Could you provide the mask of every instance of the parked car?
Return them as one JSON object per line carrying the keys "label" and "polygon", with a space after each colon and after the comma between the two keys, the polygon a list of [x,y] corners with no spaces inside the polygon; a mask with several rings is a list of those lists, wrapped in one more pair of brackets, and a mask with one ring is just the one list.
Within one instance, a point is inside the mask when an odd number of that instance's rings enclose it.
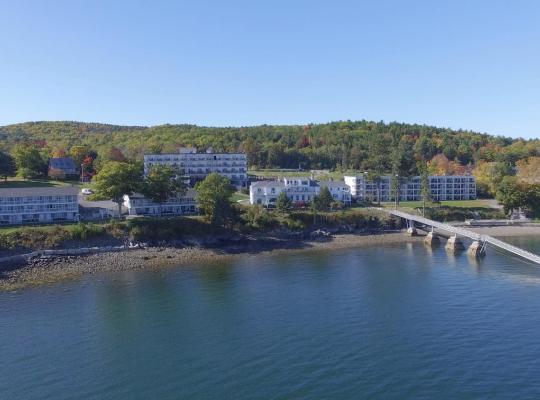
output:
{"label": "parked car", "polygon": [[91,189],[87,188],[83,188],[81,191],[82,194],[85,195],[89,195],[93,194],[93,191]]}

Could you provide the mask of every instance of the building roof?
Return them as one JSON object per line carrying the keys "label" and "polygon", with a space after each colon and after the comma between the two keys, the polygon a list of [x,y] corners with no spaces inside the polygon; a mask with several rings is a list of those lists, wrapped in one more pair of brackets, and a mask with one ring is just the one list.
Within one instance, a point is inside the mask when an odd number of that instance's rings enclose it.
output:
{"label": "building roof", "polygon": [[49,161],[49,168],[64,170],[76,170],[76,168],[75,163],[73,159],[69,157],[63,157],[59,158],[50,158]]}
{"label": "building roof", "polygon": [[319,185],[329,187],[348,187],[348,185],[343,181],[319,181]]}
{"label": "building roof", "polygon": [[[197,193],[196,192],[193,188],[188,188],[187,192],[181,197],[191,197],[191,198],[195,197]],[[145,196],[143,194],[136,192],[131,195],[126,197],[135,198],[145,198]]]}
{"label": "building roof", "polygon": [[78,195],[78,188],[70,186],[53,186],[49,187],[36,187],[14,188],[0,188],[0,197],[17,197],[40,196],[53,196],[74,195]]}
{"label": "building roof", "polygon": [[267,180],[265,181],[256,181],[251,183],[251,186],[254,187],[275,187],[279,186],[284,187],[285,185],[284,183],[278,180]]}

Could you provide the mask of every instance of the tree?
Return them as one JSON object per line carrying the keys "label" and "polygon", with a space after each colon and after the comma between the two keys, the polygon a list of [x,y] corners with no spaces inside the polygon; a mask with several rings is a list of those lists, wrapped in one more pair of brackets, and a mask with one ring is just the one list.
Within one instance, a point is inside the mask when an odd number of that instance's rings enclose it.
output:
{"label": "tree", "polygon": [[159,213],[161,216],[162,206],[169,198],[180,197],[186,193],[187,189],[186,185],[176,175],[176,170],[169,166],[162,165],[158,165],[151,168],[148,173],[145,180],[141,186],[141,192],[148,198],[159,205]]}
{"label": "tree", "polygon": [[529,183],[533,184],[536,183],[540,183],[540,157],[531,157],[526,159],[517,161],[516,165],[518,171],[517,176],[520,181]]}
{"label": "tree", "polygon": [[316,197],[316,201],[318,204],[320,210],[328,210],[334,200],[328,187],[324,186],[323,186],[320,191],[318,196]]}
{"label": "tree", "polygon": [[142,174],[140,168],[132,164],[122,162],[110,161],[103,165],[102,169],[93,179],[96,194],[110,199],[118,205],[119,217],[121,219],[123,198],[124,195],[131,195],[139,188]]}
{"label": "tree", "polygon": [[16,172],[16,166],[14,158],[8,153],[2,152],[0,150],[0,177],[4,179],[6,181],[9,176],[14,176]]}
{"label": "tree", "polygon": [[505,176],[510,176],[514,174],[511,164],[500,162],[486,162],[480,161],[477,165],[473,172],[473,173],[477,180],[477,186],[480,193],[484,192],[486,194],[494,196],[496,195],[497,187]]}
{"label": "tree", "polygon": [[431,193],[430,187],[429,178],[428,168],[426,164],[420,161],[418,168],[420,172],[421,188],[421,192],[423,211],[423,216],[425,216],[426,203],[430,201]]}
{"label": "tree", "polygon": [[81,168],[80,167],[84,160],[87,156],[89,151],[87,147],[82,145],[75,145],[70,148],[69,154],[70,156],[74,161],[77,168]]}
{"label": "tree", "polygon": [[225,226],[232,216],[232,212],[230,200],[234,190],[230,183],[229,179],[216,173],[211,173],[202,181],[197,183],[195,187],[197,193],[197,197],[199,208],[213,226]]}
{"label": "tree", "polygon": [[507,176],[503,178],[499,185],[497,187],[496,198],[503,206],[505,214],[511,214],[514,210],[527,205],[527,195],[525,186],[519,183],[516,177]]}
{"label": "tree", "polygon": [[27,144],[18,146],[13,150],[13,155],[16,163],[18,174],[25,179],[30,179],[42,176],[47,172],[47,163],[42,157],[37,147]]}
{"label": "tree", "polygon": [[278,195],[276,203],[276,207],[280,213],[281,212],[283,214],[287,214],[291,211],[292,207],[292,200],[287,196],[285,192],[282,192]]}

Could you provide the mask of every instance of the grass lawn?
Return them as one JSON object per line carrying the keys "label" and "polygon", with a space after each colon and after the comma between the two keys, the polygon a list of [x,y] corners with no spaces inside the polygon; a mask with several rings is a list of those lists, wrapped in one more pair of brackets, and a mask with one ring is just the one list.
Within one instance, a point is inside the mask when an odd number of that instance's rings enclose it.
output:
{"label": "grass lawn", "polygon": [[78,181],[62,181],[42,179],[28,180],[13,178],[6,181],[0,181],[0,189],[5,188],[17,188],[40,187],[45,187],[78,186],[84,185]]}
{"label": "grass lawn", "polygon": [[249,200],[249,195],[245,194],[241,192],[235,192],[231,197],[231,202],[235,202]]}
{"label": "grass lawn", "polygon": [[[445,206],[463,208],[492,208],[490,202],[485,200],[479,199],[481,200],[464,200],[446,201],[442,201],[439,203],[426,203],[426,207],[430,207]],[[424,205],[422,201],[403,201],[399,203],[399,208],[409,208],[411,209],[420,208]],[[394,202],[381,203],[384,208],[393,208],[395,204]]]}

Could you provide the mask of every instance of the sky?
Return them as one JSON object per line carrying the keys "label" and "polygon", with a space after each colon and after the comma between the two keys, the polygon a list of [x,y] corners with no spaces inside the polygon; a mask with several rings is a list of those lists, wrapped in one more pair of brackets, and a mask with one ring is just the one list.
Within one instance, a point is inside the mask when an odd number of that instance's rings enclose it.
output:
{"label": "sky", "polygon": [[71,120],[129,125],[150,125],[188,123],[209,126],[240,126],[264,124],[300,124],[359,119],[407,122],[478,131],[514,137],[540,138],[540,1],[457,0],[435,1],[248,0],[244,1],[102,0],[0,0],[0,125],[36,120]]}

